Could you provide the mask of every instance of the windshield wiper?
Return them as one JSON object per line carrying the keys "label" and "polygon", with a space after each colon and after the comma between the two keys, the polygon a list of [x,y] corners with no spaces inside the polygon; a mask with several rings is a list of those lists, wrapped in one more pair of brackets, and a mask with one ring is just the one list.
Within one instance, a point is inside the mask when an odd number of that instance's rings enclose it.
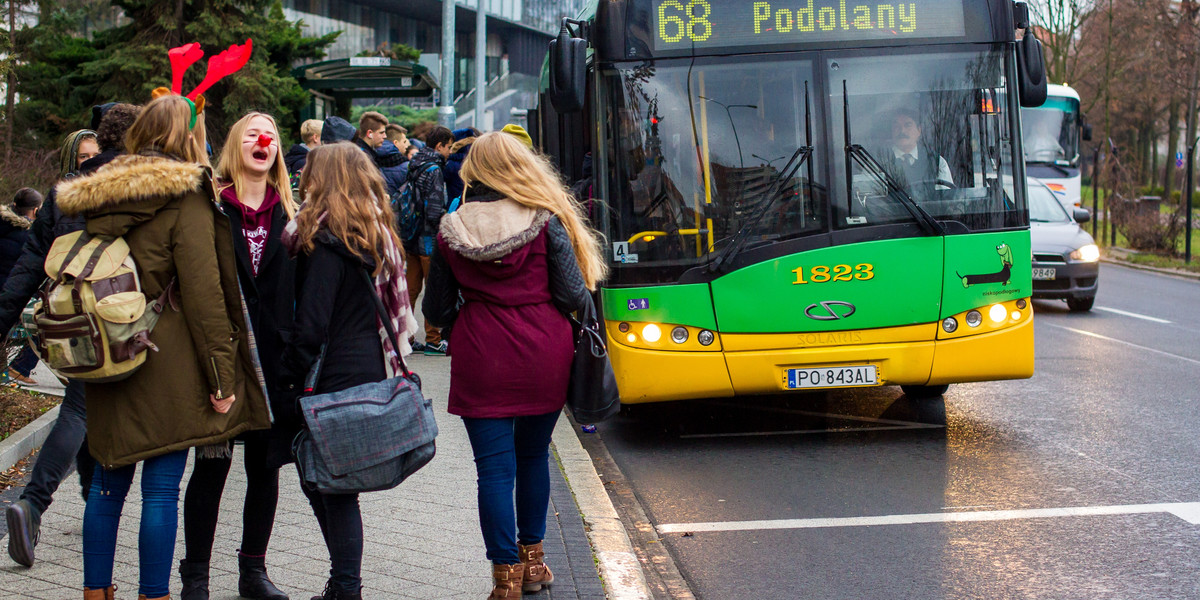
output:
{"label": "windshield wiper", "polygon": [[813,166],[810,159],[814,150],[812,139],[811,110],[808,81],[805,81],[805,132],[806,136],[805,145],[796,149],[783,168],[779,171],[779,175],[767,190],[765,199],[754,213],[749,216],[733,237],[727,247],[710,265],[710,272],[720,272],[726,269],[732,259],[737,256],[746,244],[750,234],[774,204],[784,183],[792,179],[801,166],[807,165],[807,178],[806,185],[810,199],[812,195]]}
{"label": "windshield wiper", "polygon": [[863,146],[853,143],[851,134],[849,101],[846,80],[843,80],[843,107],[845,148],[847,208],[849,214],[853,214],[853,178],[851,163],[856,163],[865,171],[884,184],[888,196],[902,205],[929,235],[944,235],[945,227],[913,200],[913,199],[884,167]]}

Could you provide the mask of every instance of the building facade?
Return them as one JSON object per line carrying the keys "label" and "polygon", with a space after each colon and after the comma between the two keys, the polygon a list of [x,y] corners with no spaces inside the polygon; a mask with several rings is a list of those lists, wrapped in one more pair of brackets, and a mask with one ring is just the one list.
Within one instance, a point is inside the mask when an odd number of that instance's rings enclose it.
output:
{"label": "building facade", "polygon": [[[588,0],[456,0],[456,65],[455,82],[456,98],[461,98],[473,90],[476,64],[475,49],[475,24],[477,7],[481,1],[488,16],[485,70],[487,81],[493,81],[509,73],[537,78],[544,60],[548,41],[558,33],[562,18],[577,15]],[[335,59],[352,57],[363,51],[375,49],[384,44],[404,44],[422,51],[421,62],[440,78],[439,59],[442,53],[442,0],[360,0],[350,1],[328,0],[284,0],[284,11],[289,20],[303,20],[309,35],[319,35],[335,31],[343,31],[326,58]]]}

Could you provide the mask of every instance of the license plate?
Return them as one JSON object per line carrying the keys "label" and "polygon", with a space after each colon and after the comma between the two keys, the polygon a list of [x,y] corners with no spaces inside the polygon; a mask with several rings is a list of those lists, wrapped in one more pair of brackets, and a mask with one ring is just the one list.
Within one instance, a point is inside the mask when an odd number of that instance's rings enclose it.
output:
{"label": "license plate", "polygon": [[788,389],[811,389],[818,388],[880,385],[877,375],[877,369],[875,365],[843,366],[812,368],[786,369],[786,384]]}
{"label": "license plate", "polygon": [[1032,280],[1052,280],[1056,279],[1056,268],[1032,268]]}

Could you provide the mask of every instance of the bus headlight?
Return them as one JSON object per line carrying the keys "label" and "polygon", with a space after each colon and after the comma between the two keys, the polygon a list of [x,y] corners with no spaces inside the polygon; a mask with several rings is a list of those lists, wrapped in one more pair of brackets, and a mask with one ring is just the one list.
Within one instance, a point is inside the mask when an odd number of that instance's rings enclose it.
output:
{"label": "bus headlight", "polygon": [[1088,244],[1070,253],[1069,257],[1073,260],[1083,262],[1097,262],[1100,256],[1100,251],[1097,245],[1093,244]]}
{"label": "bus headlight", "polygon": [[996,323],[1000,323],[1006,320],[1008,316],[1008,310],[1001,304],[995,304],[989,308],[989,316],[992,321]]}
{"label": "bus headlight", "polygon": [[942,327],[946,333],[952,333],[957,330],[958,326],[957,320],[952,317],[948,317],[942,321]]}
{"label": "bus headlight", "polygon": [[661,338],[662,332],[658,325],[652,323],[644,326],[642,333],[642,338],[646,341],[652,343],[658,342]]}
{"label": "bus headlight", "polygon": [[671,333],[671,338],[674,343],[678,344],[682,344],[687,341],[689,334],[688,330],[684,327],[680,326],[673,329]]}
{"label": "bus headlight", "polygon": [[965,319],[966,323],[972,328],[977,327],[981,324],[982,320],[982,314],[977,310],[971,310],[966,314]]}
{"label": "bus headlight", "polygon": [[704,346],[708,346],[712,344],[715,340],[715,336],[713,332],[708,330],[701,330],[697,335],[697,340],[700,344]]}

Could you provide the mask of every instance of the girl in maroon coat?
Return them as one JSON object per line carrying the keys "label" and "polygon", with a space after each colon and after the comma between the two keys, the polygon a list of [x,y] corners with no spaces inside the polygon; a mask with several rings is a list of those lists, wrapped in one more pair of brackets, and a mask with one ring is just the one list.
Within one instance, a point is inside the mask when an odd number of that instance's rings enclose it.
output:
{"label": "girl in maroon coat", "polygon": [[423,307],[426,319],[440,327],[452,327],[450,346],[452,351],[449,412],[463,417],[477,463],[480,520],[488,557],[493,563],[493,599],[521,598],[522,590],[533,593],[554,580],[543,561],[542,545],[549,499],[548,453],[551,434],[565,402],[573,347],[572,329],[565,315],[583,308],[589,292],[606,273],[598,239],[581,218],[581,211],[550,163],[512,136],[497,131],[478,137],[460,172],[467,186],[463,206],[441,220]]}

